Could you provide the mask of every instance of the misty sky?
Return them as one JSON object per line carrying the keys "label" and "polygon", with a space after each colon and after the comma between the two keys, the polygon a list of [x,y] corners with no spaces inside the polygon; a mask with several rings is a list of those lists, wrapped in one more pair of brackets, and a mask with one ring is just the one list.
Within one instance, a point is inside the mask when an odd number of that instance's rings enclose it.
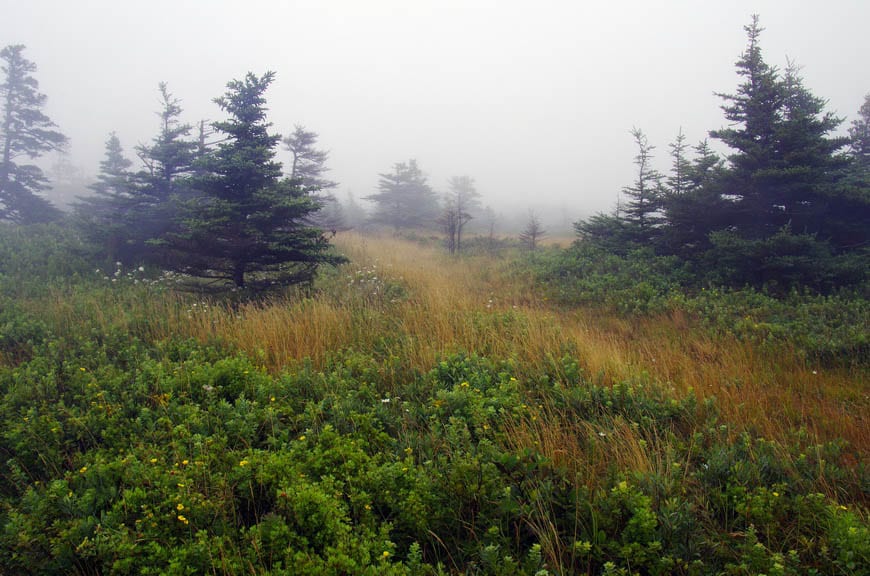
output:
{"label": "misty sky", "polygon": [[629,131],[635,125],[648,133],[660,169],[668,169],[667,147],[681,126],[692,144],[724,123],[715,92],[733,92],[738,83],[733,65],[745,47],[744,25],[758,12],[765,30],[761,43],[767,62],[783,67],[787,56],[803,67],[806,86],[829,101],[829,109],[851,121],[870,87],[869,1],[709,1],[633,2],[425,0],[211,1],[0,0],[0,44],[26,44],[25,56],[37,63],[41,91],[49,96],[46,111],[71,140],[72,161],[90,174],[96,173],[108,132],[116,131],[131,159],[134,145],[150,140],[158,130],[158,82],[165,81],[182,102],[187,122],[224,118],[211,99],[224,93],[228,80],[273,69],[278,77],[267,95],[274,130],[287,135],[297,123],[319,133],[321,146],[330,150],[331,177],[359,198],[376,190],[379,172],[389,172],[394,163],[416,157],[435,188],[443,190],[450,175],[474,176],[486,202],[498,210],[535,208],[543,212],[565,210],[569,218],[611,208],[620,188],[632,180],[634,147]]}

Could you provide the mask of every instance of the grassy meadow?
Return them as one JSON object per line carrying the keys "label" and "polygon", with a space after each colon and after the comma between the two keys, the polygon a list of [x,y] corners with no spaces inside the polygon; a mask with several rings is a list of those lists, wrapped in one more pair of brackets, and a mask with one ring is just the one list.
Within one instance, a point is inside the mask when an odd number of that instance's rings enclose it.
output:
{"label": "grassy meadow", "polygon": [[870,422],[866,360],[811,355],[787,334],[761,340],[711,326],[694,306],[672,303],[641,314],[624,314],[595,301],[568,302],[536,272],[549,253],[523,254],[514,249],[451,258],[435,243],[343,233],[334,242],[350,263],[323,270],[314,285],[253,301],[238,297],[207,298],[171,289],[173,280],[137,270],[85,270],[34,241],[31,259],[57,269],[54,278],[24,277],[34,264],[21,254],[8,256],[0,315],[0,564],[11,574],[448,574],[867,574],[870,550],[867,511]]}

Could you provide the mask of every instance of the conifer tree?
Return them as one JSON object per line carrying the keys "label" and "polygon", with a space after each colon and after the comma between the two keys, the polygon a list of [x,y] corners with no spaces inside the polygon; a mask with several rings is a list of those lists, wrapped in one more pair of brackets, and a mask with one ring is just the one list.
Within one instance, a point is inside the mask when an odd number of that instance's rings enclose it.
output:
{"label": "conifer tree", "polygon": [[308,225],[307,220],[318,206],[298,183],[283,177],[281,164],[275,160],[275,148],[281,137],[268,131],[271,125],[267,120],[264,93],[274,79],[274,73],[268,72],[260,77],[249,72],[244,79],[230,82],[226,94],[214,101],[230,116],[227,120],[213,123],[214,129],[225,137],[216,150],[201,159],[201,174],[192,178],[191,186],[196,196],[184,205],[180,219],[181,231],[169,235],[168,242],[174,256],[173,265],[177,270],[224,286],[228,283],[237,288],[260,288],[309,281],[320,264],[339,262],[343,259],[329,253],[330,245],[321,230]]}
{"label": "conifer tree", "polygon": [[371,218],[374,223],[390,226],[395,230],[427,227],[436,222],[439,212],[437,198],[416,160],[412,159],[407,162],[396,163],[392,173],[380,173],[379,191],[365,198],[375,204]]}
{"label": "conifer tree", "polygon": [[540,219],[534,211],[530,211],[526,224],[524,228],[519,235],[518,239],[527,250],[534,251],[537,249],[539,241],[546,235],[546,230],[544,229]]}
{"label": "conifer tree", "polygon": [[641,130],[634,128],[631,132],[638,149],[634,162],[637,168],[637,172],[635,180],[632,184],[623,188],[623,194],[629,198],[624,207],[622,217],[628,230],[629,236],[635,243],[648,244],[654,241],[657,237],[663,220],[661,211],[663,207],[662,175],[652,167],[652,152],[655,147],[649,144],[646,136]]}
{"label": "conifer tree", "polygon": [[129,169],[133,163],[125,157],[121,143],[115,132],[112,132],[106,142],[104,158],[101,162],[97,182],[90,186],[94,195],[80,198],[75,208],[82,233],[102,255],[102,259],[109,263],[120,261],[130,264],[135,258],[131,245],[132,233],[130,225],[134,219],[130,212],[134,207],[135,184],[133,176]]}
{"label": "conifer tree", "polygon": [[768,200],[768,175],[777,163],[777,151],[775,129],[780,120],[784,97],[782,85],[779,81],[777,69],[767,64],[763,57],[760,44],[761,28],[758,16],[753,14],[751,25],[744,27],[748,38],[748,46],[736,64],[737,72],[743,79],[735,94],[718,93],[725,102],[722,107],[724,113],[731,126],[710,132],[712,137],[720,140],[735,151],[728,158],[730,167],[725,180],[727,195],[735,200],[739,222],[734,222],[744,236],[762,237],[773,232],[770,225],[772,207]]}
{"label": "conifer tree", "polygon": [[174,215],[179,211],[179,205],[190,198],[191,194],[187,178],[193,174],[195,161],[199,153],[200,146],[205,147],[205,142],[199,143],[191,139],[192,126],[181,121],[182,110],[180,101],[171,94],[166,83],[162,82],[158,85],[162,106],[157,114],[160,119],[159,131],[150,143],[137,146],[136,152],[144,168],[138,175],[140,183],[131,202],[130,214],[133,218],[129,223],[131,231],[131,242],[135,247],[138,260],[149,262],[161,266],[165,265],[167,256],[164,252],[164,244],[158,241],[174,230]]}
{"label": "conifer tree", "polygon": [[473,218],[472,211],[480,207],[480,195],[475,188],[474,179],[469,176],[453,176],[448,181],[449,191],[445,198],[444,207],[441,218],[442,228],[447,235],[447,246],[450,253],[455,254],[461,252],[462,235],[466,225]]}
{"label": "conifer tree", "polygon": [[0,58],[3,62],[2,69],[5,77],[0,87],[0,103],[2,107],[0,121],[0,219],[21,223],[31,223],[49,221],[59,216],[59,211],[38,194],[48,188],[48,182],[41,168],[33,164],[19,163],[22,156],[32,160],[48,152],[62,149],[68,139],[56,129],[56,125],[41,111],[48,97],[39,92],[38,82],[31,74],[36,71],[36,65],[23,56],[24,45],[8,45],[0,51]]}
{"label": "conifer tree", "polygon": [[316,148],[318,137],[317,133],[307,130],[302,126],[296,125],[293,133],[282,139],[286,149],[291,153],[292,159],[289,172],[292,179],[297,180],[317,201],[322,207],[312,215],[312,223],[321,228],[335,232],[347,228],[341,204],[337,200],[333,191],[339,184],[325,177],[325,173],[329,170],[326,165],[329,155],[328,151]]}

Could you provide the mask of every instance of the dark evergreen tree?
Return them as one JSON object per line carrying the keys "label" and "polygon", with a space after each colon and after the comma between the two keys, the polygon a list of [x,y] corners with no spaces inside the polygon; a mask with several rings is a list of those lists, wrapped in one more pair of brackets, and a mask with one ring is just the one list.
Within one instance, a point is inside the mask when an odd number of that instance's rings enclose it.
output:
{"label": "dark evergreen tree", "polygon": [[729,224],[732,205],[723,198],[721,184],[724,167],[722,159],[710,149],[708,141],[704,140],[692,148],[696,156],[690,161],[682,161],[681,166],[681,184],[682,192],[676,194],[673,183],[664,201],[664,214],[665,220],[659,245],[660,252],[679,255],[686,258],[696,258],[711,247],[709,235],[712,231],[726,228]]}
{"label": "dark evergreen tree", "polygon": [[157,114],[160,119],[159,131],[149,144],[142,144],[135,148],[144,168],[138,175],[139,184],[131,201],[128,223],[131,233],[130,243],[136,260],[149,262],[159,266],[167,265],[167,254],[163,251],[164,245],[159,240],[174,231],[174,215],[178,212],[180,204],[191,198],[191,191],[188,185],[188,177],[193,174],[195,161],[201,149],[205,147],[205,142],[198,143],[190,138],[192,126],[181,121],[182,108],[179,100],[170,93],[166,82],[160,82],[159,89],[162,107]]}
{"label": "dark evergreen tree", "polygon": [[82,233],[100,255],[100,259],[108,263],[119,261],[128,263],[135,258],[131,244],[133,236],[130,226],[133,219],[130,212],[134,207],[134,201],[136,185],[130,169],[132,162],[124,156],[122,145],[116,134],[112,132],[106,142],[104,159],[100,164],[100,170],[96,182],[90,186],[94,195],[80,198],[75,208]]}
{"label": "dark evergreen tree", "polygon": [[576,234],[581,241],[590,243],[616,254],[624,254],[631,249],[632,241],[628,228],[624,220],[619,217],[618,210],[611,214],[600,212],[588,218],[575,222],[573,226]]}
{"label": "dark evergreen tree", "polygon": [[[837,252],[857,252],[863,254],[865,259],[870,248],[870,174],[870,94],[868,94],[849,130],[849,162],[831,193],[824,222],[824,237],[829,238]],[[870,268],[865,260],[864,268]]]}
{"label": "dark evergreen tree", "polygon": [[858,117],[853,121],[849,130],[850,148],[853,160],[853,166],[863,173],[870,173],[870,92],[865,97],[864,102],[858,112]]}
{"label": "dark evergreen tree", "polygon": [[652,152],[655,147],[649,144],[647,138],[641,130],[634,128],[631,133],[639,150],[634,161],[637,168],[636,180],[630,185],[623,188],[623,194],[628,197],[628,201],[624,205],[620,216],[624,222],[630,239],[639,244],[651,244],[657,239],[663,219],[662,214],[664,195],[662,184],[662,175],[652,167]]}
{"label": "dark evergreen tree", "polygon": [[2,103],[2,123],[0,135],[0,154],[0,219],[21,223],[31,223],[49,221],[59,216],[59,211],[38,194],[49,188],[47,179],[38,166],[19,162],[22,156],[32,160],[48,152],[62,149],[68,139],[56,129],[56,125],[42,111],[47,97],[38,91],[38,82],[31,74],[36,71],[36,65],[23,56],[24,45],[9,45],[0,51],[5,77],[0,87],[0,99]]}
{"label": "dark evergreen tree", "polygon": [[162,204],[167,202],[172,195],[181,192],[184,187],[183,177],[191,173],[197,155],[198,143],[190,139],[192,125],[181,122],[180,117],[183,111],[179,100],[170,93],[166,82],[160,82],[159,87],[162,109],[157,113],[160,119],[160,131],[150,144],[137,146],[136,151],[145,168],[142,176],[151,204]]}
{"label": "dark evergreen tree", "polygon": [[215,130],[225,136],[215,151],[201,159],[202,174],[192,178],[191,186],[197,197],[186,203],[180,219],[181,231],[169,235],[168,242],[175,257],[173,264],[179,271],[225,285],[227,281],[237,288],[255,288],[309,281],[320,264],[343,261],[340,257],[330,254],[330,245],[321,230],[306,224],[318,205],[296,181],[282,177],[282,165],[275,160],[275,148],[281,137],[269,133],[264,94],[274,78],[274,73],[269,72],[261,77],[248,73],[245,79],[230,82],[226,94],[214,101],[230,116],[228,120],[213,123]]}
{"label": "dark evergreen tree", "polygon": [[[822,289],[831,288],[837,281],[834,269],[825,279],[818,274],[820,253],[832,257],[841,227],[834,214],[844,207],[840,183],[847,158],[839,152],[846,144],[846,139],[829,136],[842,121],[824,110],[825,101],[813,95],[805,88],[796,67],[790,63],[783,76],[764,62],[759,44],[760,29],[757,16],[746,29],[750,43],[737,65],[738,73],[745,78],[735,95],[720,95],[728,102],[723,108],[733,127],[710,133],[735,151],[729,156],[729,165],[722,180],[724,197],[733,201],[728,228],[710,236],[713,246],[709,259],[712,264],[734,257],[736,264],[728,282],[785,287],[799,282]],[[816,255],[807,260],[801,252]]]}
{"label": "dark evergreen tree", "polygon": [[737,72],[743,79],[735,94],[718,94],[725,102],[722,108],[731,127],[712,131],[711,136],[722,141],[735,152],[728,157],[730,165],[725,181],[725,194],[735,202],[735,220],[732,224],[739,228],[743,236],[759,237],[776,232],[776,226],[771,226],[773,205],[769,202],[770,171],[776,167],[778,155],[775,130],[781,118],[784,94],[777,70],[766,63],[762,55],[760,43],[761,29],[757,15],[753,15],[751,25],[744,27],[748,37],[748,46],[736,64]]}
{"label": "dark evergreen tree", "polygon": [[681,127],[674,141],[669,145],[672,162],[671,172],[667,179],[667,190],[669,194],[678,195],[685,193],[688,189],[691,183],[689,178],[691,171],[690,163],[686,155],[687,143]]}
{"label": "dark evergreen tree", "polygon": [[438,220],[439,208],[436,196],[429,184],[425,175],[420,169],[415,159],[411,159],[407,162],[395,163],[393,172],[380,174],[379,191],[365,198],[375,204],[371,218],[374,223],[389,226],[396,230],[429,227]]}
{"label": "dark evergreen tree", "polygon": [[768,201],[776,208],[771,213],[779,217],[771,224],[779,229],[785,226],[794,233],[819,235],[820,240],[827,239],[825,220],[832,203],[837,201],[831,194],[848,161],[847,156],[840,151],[848,145],[848,138],[829,136],[843,121],[825,110],[826,101],[810,93],[804,86],[797,67],[789,63],[782,81],[784,95],[781,121],[775,130],[779,164],[771,169],[768,178],[770,185],[771,197]]}

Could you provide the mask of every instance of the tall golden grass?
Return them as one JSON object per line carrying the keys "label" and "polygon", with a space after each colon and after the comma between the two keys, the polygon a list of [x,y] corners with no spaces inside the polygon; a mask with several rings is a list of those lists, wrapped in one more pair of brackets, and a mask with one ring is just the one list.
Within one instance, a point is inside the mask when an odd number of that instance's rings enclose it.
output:
{"label": "tall golden grass", "polygon": [[[176,336],[227,343],[262,361],[265,368],[276,373],[306,358],[321,367],[334,351],[346,349],[394,354],[411,370],[428,371],[443,355],[462,350],[516,363],[519,376],[531,376],[545,368],[552,368],[566,352],[575,357],[586,373],[605,383],[645,378],[677,395],[693,393],[700,399],[715,397],[723,418],[736,430],[784,442],[799,427],[819,442],[842,437],[850,443],[858,460],[866,456],[870,441],[866,389],[861,374],[843,370],[821,370],[807,365],[799,356],[782,349],[775,357],[729,337],[713,337],[680,312],[643,319],[624,319],[593,309],[562,310],[540,297],[526,279],[516,277],[500,262],[482,257],[453,259],[437,249],[394,238],[341,234],[336,239],[337,247],[350,258],[350,263],[325,274],[313,297],[299,292],[262,302],[237,305],[219,304],[169,292],[159,295],[147,291],[58,294],[52,300],[31,303],[61,331],[122,329],[156,341]],[[543,418],[552,442],[576,461],[588,455],[568,441],[578,431],[554,413]],[[626,457],[637,459],[636,466],[650,467],[630,430],[623,433]],[[531,429],[516,432],[516,438],[541,438],[540,421]],[[403,377],[385,373],[385,379]]]}

